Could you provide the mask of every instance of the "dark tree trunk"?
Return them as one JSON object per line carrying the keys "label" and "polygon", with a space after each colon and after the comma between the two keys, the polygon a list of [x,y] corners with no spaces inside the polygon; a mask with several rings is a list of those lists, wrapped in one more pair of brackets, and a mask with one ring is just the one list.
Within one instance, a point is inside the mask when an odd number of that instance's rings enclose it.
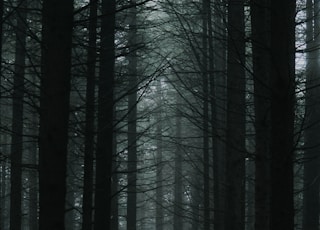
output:
{"label": "dark tree trunk", "polygon": [[22,212],[21,208],[22,204],[22,165],[23,143],[23,105],[24,87],[26,47],[26,30],[27,32],[26,19],[27,15],[25,9],[22,8],[28,5],[25,0],[16,10],[16,22],[17,26],[16,31],[16,41],[15,60],[13,85],[12,114],[12,128],[11,151],[11,184],[10,195],[11,193],[10,202],[10,230],[17,230],[21,229],[22,219]]}
{"label": "dark tree trunk", "polygon": [[[2,195],[1,199],[3,210],[2,214],[1,212],[2,217],[2,221],[0,223],[1,230],[4,230],[9,229],[9,204],[7,196],[9,192],[8,185],[9,184],[7,178],[9,173],[8,172],[8,167],[9,169],[8,163],[6,159],[4,159],[1,163],[1,191]],[[9,136],[7,134],[3,134],[5,135],[2,135],[2,139],[3,143],[8,143]],[[2,149],[3,153],[6,153],[6,155],[9,151],[7,146],[4,146]]]}
{"label": "dark tree trunk", "polygon": [[227,128],[226,167],[226,198],[225,225],[226,229],[240,230],[244,230],[245,224],[244,214],[245,210],[245,197],[244,193],[245,187],[245,117],[246,110],[245,103],[245,52],[244,29],[244,1],[233,0],[229,0],[228,9],[228,47],[227,58],[228,62],[227,75]]}
{"label": "dark tree trunk", "polygon": [[257,0],[251,0],[251,13],[252,35],[253,65],[254,95],[255,117],[255,181],[255,229],[260,230],[268,230],[270,221],[270,211],[269,207],[270,199],[270,191],[269,187],[270,183],[270,146],[270,97],[271,93],[270,88],[269,54],[270,40],[270,28],[268,18],[270,21],[269,0],[265,0],[261,1]]}
{"label": "dark tree trunk", "polygon": [[182,198],[183,194],[182,189],[182,182],[183,178],[182,173],[182,160],[183,162],[182,154],[181,141],[182,137],[181,134],[182,130],[181,123],[181,109],[179,95],[177,95],[177,103],[176,107],[177,112],[176,113],[176,141],[175,162],[175,168],[174,175],[175,179],[174,186],[174,230],[183,230],[183,218],[182,220],[183,214],[183,203]]}
{"label": "dark tree trunk", "polygon": [[319,229],[319,194],[320,178],[319,180],[320,172],[320,157],[319,159],[320,143],[320,114],[319,85],[320,81],[319,74],[319,68],[320,66],[318,62],[320,55],[317,47],[320,43],[319,32],[319,2],[317,1],[307,0],[306,8],[307,12],[307,21],[306,36],[307,52],[306,59],[307,63],[306,68],[306,93],[305,124],[305,131],[304,135],[305,139],[305,151],[304,156],[305,160],[304,167],[304,179],[303,202],[303,229]]}
{"label": "dark tree trunk", "polygon": [[89,38],[88,44],[87,57],[87,74],[86,97],[86,112],[85,135],[85,145],[84,162],[83,201],[82,212],[83,210],[82,219],[82,230],[91,230],[93,226],[92,212],[93,210],[93,169],[94,149],[94,145],[95,115],[94,117],[95,109],[95,96],[96,66],[96,59],[97,21],[97,0],[90,0]]}
{"label": "dark tree trunk", "polygon": [[203,118],[202,122],[203,122],[202,126],[203,136],[203,184],[204,182],[203,191],[203,196],[204,226],[204,230],[210,230],[210,196],[209,177],[210,179],[209,172],[209,165],[210,167],[209,158],[209,104],[208,99],[209,101],[208,72],[208,17],[207,0],[203,0],[202,3],[202,61],[201,65],[202,73],[203,107]]}
{"label": "dark tree trunk", "polygon": [[[38,173],[36,169],[29,169],[28,177],[29,183],[29,218],[28,222],[30,230],[37,230],[38,228]],[[29,156],[30,164],[33,165],[37,165],[38,151],[37,146],[34,141],[36,141],[33,139],[29,147]],[[31,135],[37,136],[38,132],[34,128],[38,123],[38,117],[36,113],[32,113],[34,114],[31,114],[31,118],[33,127],[28,127],[31,131]]]}
{"label": "dark tree trunk", "polygon": [[[114,158],[113,168],[113,172],[112,179],[115,182],[113,183],[112,184],[112,192],[111,211],[111,216],[112,214],[111,223],[111,229],[114,230],[118,230],[119,228],[119,201],[118,190],[119,188],[118,183],[119,177],[117,172],[118,166],[117,160],[115,159]],[[117,144],[115,138],[114,140],[114,150],[118,149],[117,148]]]}
{"label": "dark tree trunk", "polygon": [[156,204],[156,230],[162,230],[164,226],[164,219],[163,198],[163,159],[162,154],[163,156],[162,129],[162,97],[161,80],[160,78],[157,84],[157,94],[158,98],[157,103],[159,109],[156,114],[157,118],[156,135],[157,140],[156,142],[157,146],[156,165]]}
{"label": "dark tree trunk", "polygon": [[66,205],[65,210],[66,208],[65,215],[65,228],[68,230],[74,230],[75,224],[75,200],[74,179],[74,174],[76,171],[74,161],[75,163],[75,159],[71,150],[75,148],[71,146],[69,153],[70,154],[68,157],[67,161],[69,162],[67,166],[67,184],[66,201]]}
{"label": "dark tree trunk", "polygon": [[6,216],[7,209],[6,200],[6,192],[7,186],[6,173],[7,175],[6,168],[6,162],[4,159],[1,163],[1,198],[0,196],[1,202],[1,209],[0,216],[1,214],[0,228],[1,230],[5,230],[6,228],[7,219]]}
{"label": "dark tree trunk", "polygon": [[57,1],[44,0],[42,12],[42,70],[41,85],[40,108],[39,158],[39,189],[40,193],[39,198],[40,209],[39,218],[39,229],[44,230],[60,230],[65,229],[64,224],[65,207],[66,185],[66,176],[68,133],[69,109],[71,58],[72,31],[73,23],[73,0],[55,0]]}
{"label": "dark tree trunk", "polygon": [[128,67],[129,81],[128,106],[128,169],[128,183],[127,218],[127,230],[136,230],[137,214],[137,188],[136,190],[137,182],[137,93],[138,89],[137,70],[137,19],[136,1],[134,0],[129,1],[132,5],[129,11],[129,16],[130,22],[129,26],[128,43],[130,51],[128,57],[129,63]]}
{"label": "dark tree trunk", "polygon": [[214,27],[216,32],[214,35],[214,49],[215,53],[214,62],[214,78],[211,82],[211,96],[212,100],[211,104],[212,116],[212,132],[213,154],[213,181],[214,210],[213,221],[215,230],[224,230],[225,190],[225,173],[226,137],[226,31],[225,26],[226,16],[226,6],[223,4],[224,0],[215,0],[214,15]]}
{"label": "dark tree trunk", "polygon": [[294,114],[294,93],[295,71],[295,1],[287,0],[281,1],[271,0],[271,64],[270,68],[271,74],[271,87],[272,91],[271,100],[271,147],[271,190],[270,205],[271,203],[270,229],[275,230],[281,230],[285,229],[289,230],[294,229],[293,181],[293,162],[294,144],[293,140]]}
{"label": "dark tree trunk", "polygon": [[101,37],[100,60],[99,82],[98,103],[98,116],[96,162],[96,176],[95,199],[95,206],[94,229],[97,230],[108,230],[111,226],[111,195],[113,148],[113,109],[114,97],[113,93],[114,87],[114,75],[115,53],[115,47],[114,43],[115,37],[115,8],[116,4],[115,0],[102,0],[101,12],[103,16],[101,20]]}

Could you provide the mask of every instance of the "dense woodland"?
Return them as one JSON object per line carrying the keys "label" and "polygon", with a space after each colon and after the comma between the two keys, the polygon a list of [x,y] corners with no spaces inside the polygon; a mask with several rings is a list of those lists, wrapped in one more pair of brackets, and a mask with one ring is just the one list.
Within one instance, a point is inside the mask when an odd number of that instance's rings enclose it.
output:
{"label": "dense woodland", "polygon": [[0,230],[271,230],[319,230],[320,195],[320,1],[311,0],[44,0],[0,0],[0,194]]}

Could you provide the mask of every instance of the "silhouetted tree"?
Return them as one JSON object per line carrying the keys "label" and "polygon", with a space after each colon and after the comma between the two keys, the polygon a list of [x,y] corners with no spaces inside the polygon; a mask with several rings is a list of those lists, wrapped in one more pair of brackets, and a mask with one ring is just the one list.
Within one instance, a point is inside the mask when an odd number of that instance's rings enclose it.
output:
{"label": "silhouetted tree", "polygon": [[111,225],[111,194],[113,150],[113,118],[114,110],[113,112],[114,97],[113,93],[114,87],[114,75],[115,53],[115,47],[114,43],[115,39],[115,14],[116,4],[115,0],[102,0],[101,9],[102,14],[101,23],[101,32],[100,55],[98,103],[97,139],[96,152],[96,171],[95,202],[94,227],[95,230],[110,229]]}
{"label": "silhouetted tree", "polygon": [[245,226],[244,220],[245,214],[245,195],[244,193],[245,183],[245,115],[246,111],[245,106],[245,92],[246,88],[245,73],[245,51],[244,28],[244,1],[230,0],[228,3],[228,30],[227,69],[227,120],[226,139],[227,143],[226,152],[226,190],[225,227],[227,229],[236,229],[243,230]]}
{"label": "silhouetted tree", "polygon": [[137,16],[136,1],[134,0],[130,0],[131,7],[129,10],[129,22],[128,41],[129,51],[128,58],[129,62],[128,67],[128,75],[129,79],[128,92],[128,156],[128,185],[127,216],[127,230],[136,230],[137,214],[137,159],[137,93],[138,89],[137,54]]}
{"label": "silhouetted tree", "polygon": [[254,95],[255,117],[255,189],[255,228],[261,230],[268,230],[270,221],[270,211],[269,207],[270,203],[270,191],[269,187],[270,183],[270,124],[270,99],[271,94],[270,85],[270,73],[269,68],[270,58],[268,50],[270,46],[270,27],[269,22],[270,14],[268,0],[261,1],[253,0],[251,2],[252,47],[253,57],[252,59],[253,65]]}
{"label": "silhouetted tree", "polygon": [[95,91],[96,69],[97,49],[96,51],[97,29],[97,14],[98,0],[90,0],[89,29],[89,38],[87,52],[87,76],[86,95],[86,99],[85,138],[84,163],[83,196],[83,204],[82,208],[83,212],[82,219],[82,230],[91,230],[93,225],[93,185],[94,143],[95,115],[94,117],[95,109]]}
{"label": "silhouetted tree", "polygon": [[68,133],[70,82],[72,33],[73,23],[73,0],[58,0],[56,1],[44,0],[42,7],[42,66],[41,85],[40,102],[40,121],[39,144],[39,203],[40,207],[39,216],[39,229],[55,230],[60,229],[65,229],[64,224],[65,207],[66,185],[66,176]]}
{"label": "silhouetted tree", "polygon": [[271,30],[270,34],[271,38],[270,49],[271,99],[271,142],[270,146],[271,156],[271,190],[270,203],[271,207],[270,226],[272,230],[294,229],[294,215],[293,192],[293,167],[294,145],[293,137],[294,133],[294,113],[295,93],[294,88],[295,84],[295,26],[296,2],[288,0],[282,1],[270,0],[271,17]]}
{"label": "silhouetted tree", "polygon": [[304,179],[303,202],[303,229],[318,229],[319,225],[320,199],[319,195],[320,183],[320,164],[319,151],[320,125],[319,121],[320,115],[319,85],[320,81],[319,72],[320,68],[319,61],[320,54],[317,46],[320,44],[320,23],[319,21],[320,17],[319,12],[320,8],[320,4],[318,1],[306,0],[306,46],[307,44],[306,51],[306,84],[305,107],[305,126],[304,138],[305,142],[304,147],[305,148],[304,153]]}
{"label": "silhouetted tree", "polygon": [[27,1],[23,1],[18,7],[16,13],[16,28],[15,32],[16,37],[15,50],[15,60],[13,86],[12,113],[12,128],[11,151],[11,168],[10,207],[10,230],[16,229],[15,230],[21,229],[22,219],[22,211],[21,207],[22,201],[22,167],[23,145],[23,106],[25,69],[27,26],[26,22],[27,18],[26,10],[24,9],[27,5]]}

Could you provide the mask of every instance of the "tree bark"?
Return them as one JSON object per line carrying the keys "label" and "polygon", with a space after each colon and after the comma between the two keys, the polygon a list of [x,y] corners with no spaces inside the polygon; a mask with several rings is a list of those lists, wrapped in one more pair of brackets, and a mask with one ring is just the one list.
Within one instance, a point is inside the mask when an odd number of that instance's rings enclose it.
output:
{"label": "tree bark", "polygon": [[177,95],[176,116],[176,141],[175,162],[175,167],[174,176],[175,180],[174,185],[174,230],[183,230],[183,206],[182,208],[183,204],[182,198],[183,194],[182,189],[182,178],[183,180],[182,171],[182,162],[183,160],[182,155],[181,140],[182,136],[181,135],[182,131],[181,120],[181,114],[180,109],[181,111],[180,101],[181,101],[178,94]]}
{"label": "tree bark", "polygon": [[319,181],[320,171],[320,162],[319,153],[320,149],[319,145],[320,131],[319,133],[320,125],[319,121],[320,116],[319,83],[320,83],[319,72],[320,66],[318,62],[320,55],[319,51],[317,47],[320,43],[319,33],[320,31],[319,15],[320,5],[318,1],[307,0],[306,5],[307,15],[306,41],[307,47],[306,62],[306,77],[305,118],[305,131],[304,135],[305,141],[304,145],[305,149],[304,156],[305,160],[304,167],[304,179],[303,202],[303,229],[319,229],[319,215],[320,209],[319,205],[320,200],[319,193],[320,179]]}
{"label": "tree bark", "polygon": [[73,18],[73,0],[55,0],[57,1],[44,0],[42,12],[42,71],[41,84],[40,107],[39,157],[39,188],[40,192],[39,199],[40,210],[39,217],[39,229],[54,230],[60,230],[65,229],[64,224],[66,185],[66,174],[68,135],[69,107],[71,59],[71,53]]}
{"label": "tree bark", "polygon": [[131,7],[129,10],[129,18],[130,20],[128,36],[129,54],[128,58],[129,62],[128,69],[129,78],[128,109],[128,159],[128,185],[127,216],[127,230],[136,230],[137,214],[137,159],[137,92],[138,90],[137,69],[137,18],[136,1],[134,0],[130,0]]}
{"label": "tree bark", "polygon": [[159,109],[157,112],[156,117],[157,121],[156,130],[156,142],[157,146],[156,161],[156,215],[156,230],[162,230],[164,226],[164,219],[163,198],[163,153],[162,126],[162,98],[161,80],[160,78],[158,83],[157,81],[157,93],[158,97],[157,104]]}
{"label": "tree bark", "polygon": [[26,41],[27,24],[26,26],[27,12],[23,8],[27,6],[27,2],[25,1],[16,9],[16,21],[17,27],[15,33],[16,33],[15,60],[13,86],[12,113],[12,128],[11,151],[11,168],[10,209],[10,230],[17,230],[21,229],[22,219],[22,166],[23,144],[23,109],[24,83],[25,73]]}
{"label": "tree bark", "polygon": [[204,230],[210,230],[210,196],[209,177],[210,179],[209,170],[210,166],[209,159],[209,100],[209,90],[208,83],[209,85],[208,72],[208,17],[207,0],[203,0],[202,3],[202,61],[201,65],[202,77],[202,84],[203,114],[202,123],[203,139],[203,184],[204,182],[203,191],[203,206],[204,212],[203,216],[204,226]]}
{"label": "tree bark", "polygon": [[226,145],[226,78],[226,31],[225,27],[226,15],[226,8],[223,0],[215,0],[214,15],[214,28],[216,32],[214,35],[214,44],[215,56],[213,60],[214,64],[214,78],[211,82],[211,94],[212,102],[211,106],[212,114],[211,121],[212,119],[212,132],[213,154],[213,181],[214,179],[213,192],[214,208],[213,221],[215,230],[224,230],[225,193],[225,167]]}
{"label": "tree bark", "polygon": [[255,229],[260,230],[268,230],[270,221],[270,211],[269,207],[270,203],[270,191],[269,187],[270,183],[270,102],[271,97],[270,80],[270,73],[269,69],[270,61],[269,53],[270,41],[270,28],[269,23],[270,17],[269,4],[269,0],[257,1],[259,0],[251,0],[252,49],[253,55],[253,74],[254,86],[255,128]]}
{"label": "tree bark", "polygon": [[97,0],[90,0],[89,5],[90,3],[89,36],[88,46],[87,53],[87,74],[86,97],[86,112],[85,135],[84,172],[83,190],[82,223],[82,230],[91,230],[93,226],[92,212],[93,210],[93,171],[94,149],[94,141],[95,133],[94,135],[95,125],[95,91],[96,69],[96,58],[97,22]]}
{"label": "tree bark", "polygon": [[226,229],[240,230],[244,230],[245,224],[245,197],[244,193],[245,189],[245,135],[246,131],[245,126],[246,119],[245,118],[246,111],[245,98],[245,51],[244,28],[244,1],[233,0],[229,0],[228,9],[228,44],[227,59],[228,63],[227,72],[227,128],[226,167],[226,198],[225,225]]}
{"label": "tree bark", "polygon": [[115,47],[114,43],[115,39],[115,10],[116,4],[115,0],[102,0],[101,10],[102,14],[101,27],[100,67],[99,76],[98,109],[98,118],[96,160],[96,178],[95,201],[95,206],[94,229],[99,230],[103,229],[107,230],[111,228],[111,195],[113,148],[113,115],[114,111],[113,109],[114,97],[113,93],[114,87],[114,74],[115,52]]}
{"label": "tree bark", "polygon": [[281,1],[271,0],[271,45],[270,49],[271,55],[270,69],[271,73],[271,87],[272,91],[271,96],[271,144],[270,148],[271,154],[271,195],[270,199],[271,217],[270,230],[294,229],[293,181],[293,162],[294,144],[293,140],[294,124],[294,97],[295,67],[295,1],[287,0]]}
{"label": "tree bark", "polygon": [[[35,169],[29,169],[28,177],[29,183],[29,219],[28,221],[30,230],[37,230],[38,228],[38,171]],[[38,149],[34,139],[32,139],[29,148],[29,156],[30,164],[33,165],[37,165],[38,161]],[[31,115],[32,127],[29,127],[30,133],[32,135],[37,136],[38,134],[37,130],[34,129],[39,122],[38,121],[38,117],[36,113],[32,113]]]}

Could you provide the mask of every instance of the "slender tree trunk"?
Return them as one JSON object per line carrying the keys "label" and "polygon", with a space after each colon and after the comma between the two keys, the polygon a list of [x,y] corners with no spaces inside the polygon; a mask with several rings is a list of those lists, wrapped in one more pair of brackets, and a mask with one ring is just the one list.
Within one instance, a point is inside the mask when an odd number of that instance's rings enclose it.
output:
{"label": "slender tree trunk", "polygon": [[[246,220],[245,218],[246,224],[246,230],[255,230],[254,223],[255,225],[255,205],[254,207],[255,201],[254,203],[255,186],[253,180],[254,182],[254,174],[255,170],[254,166],[254,161],[251,159],[246,161],[246,175],[247,173],[246,180]],[[249,145],[253,146],[252,143]]]}
{"label": "slender tree trunk", "polygon": [[40,206],[39,221],[39,229],[44,230],[61,230],[65,229],[64,224],[66,185],[66,174],[68,134],[69,109],[71,58],[72,31],[73,23],[73,0],[55,0],[57,1],[43,0],[42,29],[42,73],[41,84],[40,107],[39,157],[39,188],[40,192],[39,201]]}
{"label": "slender tree trunk", "polygon": [[10,202],[10,230],[17,230],[21,229],[22,219],[22,165],[23,143],[23,105],[24,87],[26,47],[26,29],[27,31],[26,20],[27,15],[24,7],[28,6],[25,0],[17,9],[16,14],[17,29],[16,30],[16,39],[15,62],[15,70],[13,82],[13,87],[12,124],[11,154],[11,184],[10,195],[11,193]]}
{"label": "slender tree trunk", "polygon": [[[26,176],[28,184],[26,197],[27,204],[25,208],[29,211],[24,213],[27,214],[27,219],[26,223],[30,230],[37,230],[38,228],[38,172],[37,168],[38,164],[38,150],[37,139],[38,135],[38,131],[37,127],[39,123],[38,112],[36,108],[32,107],[28,107],[25,111],[30,111],[30,113],[26,113],[26,119],[30,122],[25,126],[26,140],[26,149],[25,147],[27,163],[31,166],[27,169]],[[27,79],[26,80],[35,84],[39,81],[38,77],[34,75]],[[38,87],[32,87],[31,92],[35,94],[39,93]]]}
{"label": "slender tree trunk", "polygon": [[97,0],[90,0],[89,38],[87,54],[87,74],[86,97],[86,112],[85,135],[85,144],[84,163],[83,200],[82,213],[82,230],[91,230],[93,225],[92,213],[93,207],[93,169],[94,147],[94,143],[95,115],[94,117],[95,109],[95,91],[96,69],[96,59],[97,21]]}
{"label": "slender tree trunk", "polygon": [[270,199],[270,191],[269,187],[270,183],[270,136],[270,97],[271,93],[270,86],[270,76],[269,67],[270,59],[269,55],[270,39],[270,28],[267,20],[270,19],[269,0],[265,0],[261,1],[257,0],[251,0],[251,13],[252,35],[253,65],[254,95],[255,117],[255,169],[255,229],[260,230],[268,230],[270,221],[270,211],[269,207]]}
{"label": "slender tree trunk", "polygon": [[[3,211],[2,216],[1,228],[2,229],[6,230],[9,229],[9,211],[10,203],[9,205],[8,195],[10,192],[8,186],[9,182],[8,177],[9,173],[9,165],[7,160],[5,159],[1,164],[1,193],[3,194],[1,198],[2,198]],[[9,136],[6,134],[5,133],[2,137],[3,143],[8,143]],[[8,154],[9,152],[8,146],[4,146],[2,149],[3,153]]]}
{"label": "slender tree trunk", "polygon": [[320,114],[319,85],[320,81],[319,74],[319,70],[320,66],[318,62],[320,55],[317,47],[319,44],[319,9],[319,2],[317,1],[307,0],[306,8],[307,12],[307,29],[306,34],[307,54],[306,59],[307,63],[306,68],[306,93],[305,126],[305,151],[304,156],[305,160],[304,167],[303,213],[303,229],[319,229],[319,194],[320,178],[319,180],[320,172],[320,159],[318,154],[320,150],[319,143],[320,145],[320,122],[319,124]]}
{"label": "slender tree trunk", "polygon": [[[0,223],[1,230],[4,230],[9,228],[9,222],[8,218],[9,214],[9,206],[7,196],[8,185],[7,187],[8,182],[7,178],[8,172],[8,168],[7,166],[8,164],[6,159],[1,162],[1,191],[2,195],[1,200],[2,204],[3,212],[1,212],[2,218],[1,217],[2,221]],[[2,137],[3,143],[8,143],[8,135],[6,134],[5,133]],[[7,147],[3,147],[2,149],[3,153],[8,153]]]}
{"label": "slender tree trunk", "polygon": [[225,224],[226,229],[240,230],[244,230],[245,224],[244,214],[245,210],[245,197],[244,193],[245,189],[245,89],[245,52],[244,29],[244,1],[233,0],[229,0],[228,11],[228,47],[227,92],[227,138],[226,161],[226,201]]}
{"label": "slender tree trunk", "polygon": [[281,230],[285,229],[289,230],[294,229],[293,181],[293,162],[294,144],[293,140],[294,114],[294,97],[295,65],[295,1],[287,0],[281,1],[271,0],[271,46],[270,50],[271,54],[271,87],[272,91],[271,100],[271,184],[271,190],[270,205],[271,203],[270,229],[275,230]]}
{"label": "slender tree trunk", "polygon": [[201,200],[199,192],[200,183],[201,183],[198,177],[197,176],[193,176],[192,180],[193,184],[191,192],[192,192],[192,217],[191,229],[193,230],[197,230],[201,228],[200,223],[200,205]]}
{"label": "slender tree trunk", "polygon": [[[33,169],[29,169],[28,177],[29,183],[29,223],[29,229],[32,230],[37,230],[38,228],[38,174],[37,170],[32,168]],[[30,164],[33,165],[37,165],[37,161],[38,151],[37,146],[34,141],[33,139],[32,141],[29,148],[30,148],[29,153]],[[35,113],[31,115],[32,123],[35,127],[38,123],[38,120],[36,115]],[[31,130],[32,128],[31,135],[36,135],[38,134],[34,131],[34,127],[30,127]]]}
{"label": "slender tree trunk", "polygon": [[226,37],[225,22],[226,8],[223,3],[224,0],[214,0],[215,7],[214,16],[214,27],[216,32],[214,36],[214,44],[215,56],[213,61],[214,63],[214,78],[211,82],[211,99],[212,97],[211,106],[212,114],[211,118],[212,128],[213,158],[213,173],[214,187],[213,192],[214,196],[213,200],[214,206],[214,210],[213,221],[215,230],[224,230],[224,223],[225,197],[224,199],[225,191],[225,174],[226,131]]}
{"label": "slender tree trunk", "polygon": [[[117,160],[115,159],[114,158],[113,170],[112,181],[113,179],[112,188],[112,193],[111,210],[112,214],[111,223],[111,229],[114,230],[118,230],[119,228],[119,198],[118,194],[117,196],[119,187],[118,185],[119,177],[117,172],[118,166]],[[114,138],[114,150],[118,149],[117,148],[116,138],[115,140]],[[115,137],[117,136],[115,133]]]}
{"label": "slender tree trunk", "polygon": [[209,132],[209,104],[208,100],[209,96],[208,77],[208,22],[208,16],[207,1],[203,0],[202,3],[202,56],[203,54],[202,61],[202,78],[203,96],[202,94],[203,100],[203,122],[202,126],[203,130],[203,180],[204,184],[203,191],[203,197],[204,219],[204,230],[210,230],[210,196],[209,177],[210,179],[209,172]]}
{"label": "slender tree trunk", "polygon": [[[75,224],[75,200],[74,181],[74,177],[72,172],[75,172],[76,169],[75,168],[73,162],[76,160],[72,157],[74,156],[68,156],[68,160],[66,161],[71,162],[68,164],[67,175],[68,173],[67,180],[67,188],[66,199],[65,224],[65,228],[68,230],[74,230]],[[69,153],[71,155],[73,154],[71,150]],[[69,149],[73,149],[72,147]]]}
{"label": "slender tree trunk", "polygon": [[162,97],[161,80],[160,78],[157,84],[157,92],[158,98],[157,103],[159,110],[156,115],[157,117],[156,134],[157,142],[156,140],[157,145],[156,168],[156,203],[157,201],[156,208],[156,230],[161,230],[164,228],[164,224],[163,195],[163,162],[162,157],[163,153],[162,132]]}
{"label": "slender tree trunk", "polygon": [[0,216],[1,214],[0,228],[1,230],[5,230],[6,228],[6,222],[7,224],[6,215],[7,217],[6,212],[7,208],[6,203],[6,191],[7,185],[6,187],[7,182],[6,177],[7,172],[6,171],[6,162],[4,159],[1,163],[1,198],[0,196],[1,202],[1,209]]}
{"label": "slender tree trunk", "polygon": [[138,90],[137,71],[137,20],[136,1],[134,0],[129,1],[132,5],[129,11],[130,24],[129,25],[129,34],[128,43],[130,51],[128,58],[129,62],[128,69],[129,78],[128,111],[128,162],[128,183],[127,218],[127,230],[136,230],[137,214],[137,172],[137,92]]}
{"label": "slender tree trunk", "polygon": [[176,140],[175,162],[175,168],[174,175],[175,173],[174,194],[174,230],[183,230],[183,212],[182,189],[182,182],[183,178],[182,173],[182,160],[183,162],[181,144],[182,146],[181,139],[181,134],[182,130],[181,123],[181,114],[180,110],[181,110],[179,95],[177,95],[176,116],[176,136],[177,142]]}
{"label": "slender tree trunk", "polygon": [[[1,158],[3,158],[3,150],[1,147],[1,152],[0,156],[1,162],[1,174],[0,181],[1,179],[0,190],[0,230],[4,230],[5,228],[5,214],[4,214],[6,209],[5,204],[5,200],[6,176],[6,170],[5,172],[6,164],[6,160]],[[2,56],[3,44],[3,24],[4,4],[4,0],[0,0],[0,18],[2,23],[0,23],[0,85],[2,85],[2,74],[3,76],[2,69]],[[2,91],[0,88],[0,101],[2,101]],[[3,139],[3,134],[0,134],[0,140],[2,143]],[[0,108],[0,114],[2,114],[3,110],[2,105]],[[0,127],[2,127],[2,118],[0,118]]]}
{"label": "slender tree trunk", "polygon": [[115,0],[102,0],[101,12],[103,16],[101,22],[101,37],[100,60],[99,82],[98,103],[98,125],[96,159],[96,172],[95,207],[94,230],[109,230],[111,226],[111,195],[113,148],[113,105],[114,101],[113,97],[114,83],[115,44],[114,46],[115,36],[115,8],[116,4]]}

